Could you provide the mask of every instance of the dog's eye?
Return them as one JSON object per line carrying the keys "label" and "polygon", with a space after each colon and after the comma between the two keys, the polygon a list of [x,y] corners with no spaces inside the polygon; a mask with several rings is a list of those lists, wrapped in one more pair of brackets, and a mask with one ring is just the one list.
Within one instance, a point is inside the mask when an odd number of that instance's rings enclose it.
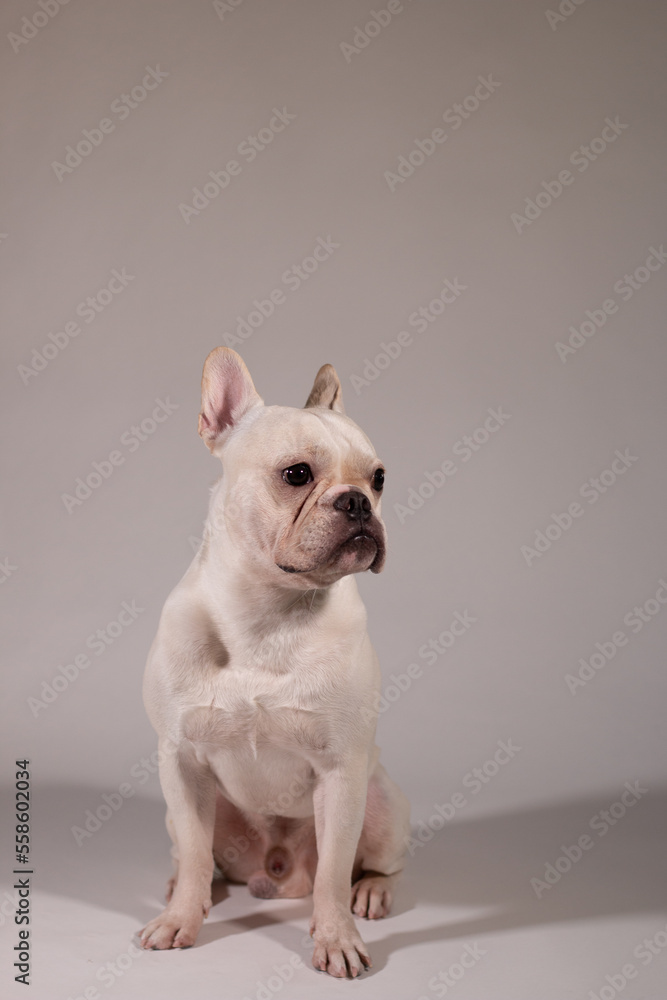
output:
{"label": "dog's eye", "polygon": [[284,481],[290,485],[297,487],[304,485],[313,481],[313,477],[310,467],[304,463],[298,463],[284,470],[282,474]]}
{"label": "dog's eye", "polygon": [[378,468],[375,473],[372,482],[372,486],[374,490],[378,492],[382,491],[384,483],[385,475],[384,469]]}

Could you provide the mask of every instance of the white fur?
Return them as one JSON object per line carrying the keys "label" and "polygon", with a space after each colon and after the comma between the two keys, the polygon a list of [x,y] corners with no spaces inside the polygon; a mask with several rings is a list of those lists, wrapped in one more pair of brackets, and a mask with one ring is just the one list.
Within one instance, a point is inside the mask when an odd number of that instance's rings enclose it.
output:
{"label": "white fur", "polygon": [[[167,948],[192,944],[210,905],[216,796],[221,796],[250,821],[271,823],[279,815],[309,822],[314,817],[318,857],[314,888],[314,965],[335,975],[358,974],[370,960],[350,912],[351,876],[355,860],[376,874],[357,883],[355,912],[377,917],[389,909],[392,885],[402,866],[403,836],[407,828],[407,801],[381,768],[374,739],[380,672],[366,629],[366,614],[352,573],[369,568],[373,542],[339,546],[346,518],[332,505],[350,489],[364,494],[373,506],[369,522],[382,549],[384,536],[379,499],[369,482],[378,461],[368,439],[341,411],[340,386],[332,368],[320,371],[307,409],[264,407],[240,358],[228,349],[217,349],[204,371],[201,434],[223,463],[223,478],[212,493],[204,540],[188,571],[167,599],[146,668],[143,698],[162,750],[160,776],[168,808],[168,824],[178,862],[178,875],[168,907],[142,931],[144,947]],[[279,473],[280,462],[309,459],[318,472],[311,488],[286,486]],[[374,782],[374,799],[392,831],[378,839],[365,816],[368,781]],[[285,572],[284,564],[298,563],[302,572]]]}

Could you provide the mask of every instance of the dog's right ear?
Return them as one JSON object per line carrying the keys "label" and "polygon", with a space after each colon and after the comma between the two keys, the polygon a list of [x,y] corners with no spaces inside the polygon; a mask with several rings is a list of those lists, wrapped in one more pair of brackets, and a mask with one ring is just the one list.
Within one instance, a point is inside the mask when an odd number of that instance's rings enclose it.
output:
{"label": "dog's right ear", "polygon": [[202,402],[198,426],[199,433],[211,452],[215,453],[216,449],[224,440],[229,430],[253,407],[263,405],[263,401],[256,391],[249,372],[241,357],[232,349],[225,347],[219,347],[210,352],[205,361],[202,378]]}

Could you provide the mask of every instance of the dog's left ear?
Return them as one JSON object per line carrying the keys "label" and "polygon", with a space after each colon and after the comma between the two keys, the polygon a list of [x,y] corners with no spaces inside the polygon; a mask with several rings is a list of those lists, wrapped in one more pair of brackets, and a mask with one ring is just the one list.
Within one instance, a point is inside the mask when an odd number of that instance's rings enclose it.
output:
{"label": "dog's left ear", "polygon": [[215,453],[219,445],[223,443],[228,433],[249,410],[258,405],[263,405],[263,400],[256,391],[250,374],[240,355],[228,347],[219,347],[210,352],[205,362],[202,378],[202,402],[198,425],[198,432],[211,452]]}
{"label": "dog's left ear", "polygon": [[344,414],[341,385],[336,372],[332,365],[326,363],[318,371],[310,394],[304,408],[317,407],[325,407]]}

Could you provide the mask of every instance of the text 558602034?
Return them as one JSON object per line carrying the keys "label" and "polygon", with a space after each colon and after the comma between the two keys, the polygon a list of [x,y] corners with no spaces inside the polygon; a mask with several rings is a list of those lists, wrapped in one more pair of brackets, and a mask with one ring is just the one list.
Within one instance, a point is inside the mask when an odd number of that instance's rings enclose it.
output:
{"label": "text 558602034", "polygon": [[17,903],[14,917],[14,921],[18,928],[18,942],[14,946],[15,960],[13,964],[17,971],[15,981],[30,985],[30,932],[29,927],[31,920],[30,897],[30,877],[34,872],[28,867],[30,850],[30,783],[29,760],[15,760],[16,772],[16,821],[15,830],[16,860],[17,866],[12,874],[24,876],[16,879],[13,886],[17,894]]}

